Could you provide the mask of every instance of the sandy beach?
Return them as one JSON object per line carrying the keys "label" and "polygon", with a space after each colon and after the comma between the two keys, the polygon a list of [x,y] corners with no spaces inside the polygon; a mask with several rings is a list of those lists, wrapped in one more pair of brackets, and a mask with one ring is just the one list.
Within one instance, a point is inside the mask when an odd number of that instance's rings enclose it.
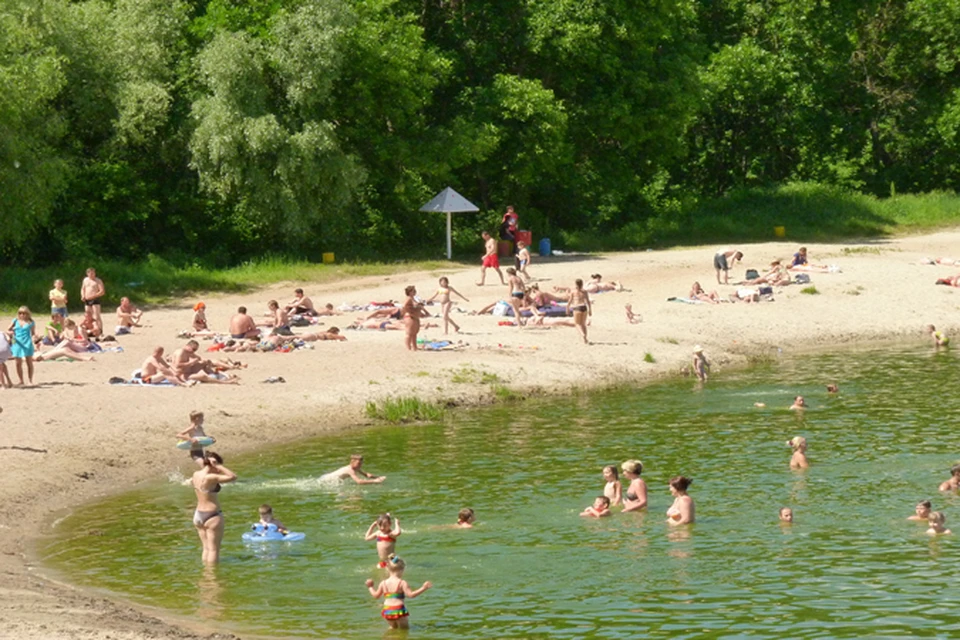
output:
{"label": "sandy beach", "polygon": [[[239,386],[203,385],[191,388],[148,388],[107,384],[112,376],[129,377],[155,345],[164,345],[168,354],[185,342],[176,333],[189,327],[195,298],[147,312],[141,329],[120,338],[123,353],[104,353],[91,363],[38,362],[34,388],[0,390],[0,500],[8,516],[0,525],[0,638],[117,640],[233,637],[202,626],[56,582],[30,557],[31,542],[72,506],[190,467],[184,453],[174,448],[173,434],[185,427],[190,409],[203,410],[216,425],[217,449],[227,458],[266,441],[276,444],[369,423],[363,410],[367,401],[409,395],[462,407],[492,402],[492,389],[476,376],[454,375],[465,370],[493,374],[520,396],[566,393],[675,375],[691,362],[694,344],[703,346],[715,376],[781,349],[785,355],[852,344],[864,345],[898,338],[930,342],[922,330],[930,322],[950,335],[957,334],[960,289],[933,284],[937,278],[960,274],[960,267],[919,264],[922,257],[960,257],[960,229],[927,235],[857,243],[808,244],[811,263],[839,266],[840,273],[810,274],[818,295],[803,294],[796,284],[774,290],[774,300],[751,304],[686,304],[666,299],[686,296],[694,280],[726,297],[738,287],[717,285],[712,262],[717,246],[675,250],[536,258],[528,271],[547,292],[594,273],[622,283],[626,290],[595,295],[589,346],[581,343],[575,328],[523,329],[498,325],[499,317],[454,313],[464,333],[447,337],[464,343],[461,350],[411,353],[403,349],[403,331],[344,331],[347,342],[315,342],[312,351],[228,354],[246,364]],[[211,328],[223,330],[240,304],[261,318],[268,300],[290,301],[294,287],[302,286],[317,305],[403,299],[404,285],[415,284],[423,298],[432,295],[442,274],[471,301],[456,303],[463,311],[476,310],[509,294],[489,270],[486,287],[476,287],[477,268],[364,278],[331,284],[287,283],[241,295],[204,297]],[[731,270],[731,282],[741,279],[747,267],[763,271],[773,259],[789,260],[799,245],[793,241],[739,246],[746,258]],[[322,321],[343,328],[363,314],[348,312]],[[72,299],[82,274],[64,274]],[[624,307],[629,302],[643,321],[628,324]],[[105,283],[113,298],[127,293],[121,283]],[[46,307],[32,307],[40,328],[47,322]],[[443,339],[442,329],[428,329],[420,337]],[[105,325],[113,326],[114,308],[104,309]],[[285,384],[263,384],[270,376],[283,376]],[[7,364],[16,382],[15,365]]]}

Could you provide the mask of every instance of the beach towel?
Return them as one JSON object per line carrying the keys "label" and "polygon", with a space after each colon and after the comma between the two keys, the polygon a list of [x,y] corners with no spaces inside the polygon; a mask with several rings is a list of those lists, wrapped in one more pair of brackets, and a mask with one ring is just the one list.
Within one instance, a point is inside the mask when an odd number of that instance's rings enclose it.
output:
{"label": "beach towel", "polygon": [[668,297],[667,301],[684,303],[687,304],[705,304],[705,302],[701,300],[684,297]]}

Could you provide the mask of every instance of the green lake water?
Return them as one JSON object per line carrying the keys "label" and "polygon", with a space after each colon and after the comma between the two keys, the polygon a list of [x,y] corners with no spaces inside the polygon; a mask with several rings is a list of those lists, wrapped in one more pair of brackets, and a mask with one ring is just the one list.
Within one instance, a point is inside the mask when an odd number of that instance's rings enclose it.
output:
{"label": "green lake water", "polygon": [[[387,634],[378,603],[367,595],[363,580],[380,577],[374,543],[363,541],[364,532],[379,512],[398,514],[404,530],[396,550],[409,563],[405,577],[414,587],[429,579],[435,587],[411,602],[411,637],[559,638],[690,637],[798,638],[960,636],[960,613],[954,592],[960,549],[956,536],[928,537],[923,525],[906,520],[918,500],[930,498],[960,535],[960,498],[936,491],[960,454],[955,430],[960,394],[952,392],[960,370],[960,352],[935,353],[925,347],[896,347],[793,359],[715,376],[704,388],[690,379],[589,397],[548,399],[455,414],[443,424],[362,429],[226,461],[241,477],[219,495],[228,521],[221,565],[206,571],[200,564],[200,544],[190,521],[196,500],[179,475],[98,504],[84,506],[60,523],[39,551],[45,562],[74,581],[243,633],[280,637],[369,638]],[[577,516],[602,490],[601,466],[641,458],[650,494],[648,511],[597,520]],[[290,529],[307,533],[304,542],[248,546],[240,541],[264,501]],[[692,527],[670,528],[663,516],[671,501],[666,482],[676,473],[692,477],[698,520]],[[365,454],[367,470],[389,476],[382,486],[324,485],[315,478],[343,464],[354,451]],[[788,437],[806,436],[811,467],[807,472],[790,472]],[[464,505],[476,509],[479,524],[472,531],[449,528]],[[802,415],[787,410],[795,394],[805,395],[812,407]],[[780,506],[794,507],[796,523],[781,527],[776,516]],[[839,382],[841,394],[829,398],[823,385]],[[206,429],[227,442],[213,420]]]}

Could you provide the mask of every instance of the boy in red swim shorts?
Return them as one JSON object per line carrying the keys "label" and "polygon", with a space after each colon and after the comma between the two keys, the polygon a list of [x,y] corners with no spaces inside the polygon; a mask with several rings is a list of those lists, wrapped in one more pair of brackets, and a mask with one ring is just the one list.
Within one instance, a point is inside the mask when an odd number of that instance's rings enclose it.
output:
{"label": "boy in red swim shorts", "polygon": [[485,244],[485,253],[482,259],[481,275],[481,279],[476,286],[484,286],[485,282],[485,272],[487,268],[491,268],[495,269],[500,278],[502,284],[507,284],[500,269],[499,260],[497,254],[497,244],[495,239],[485,230],[482,234]]}

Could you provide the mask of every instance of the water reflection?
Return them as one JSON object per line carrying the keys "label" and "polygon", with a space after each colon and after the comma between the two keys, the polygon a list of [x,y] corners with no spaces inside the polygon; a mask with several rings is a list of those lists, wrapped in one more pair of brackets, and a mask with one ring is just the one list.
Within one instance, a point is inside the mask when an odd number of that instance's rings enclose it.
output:
{"label": "water reflection", "polygon": [[223,606],[221,601],[222,589],[218,578],[216,565],[205,565],[202,569],[197,583],[196,594],[196,600],[197,604],[196,615],[202,619],[210,621],[220,620],[222,616]]}

